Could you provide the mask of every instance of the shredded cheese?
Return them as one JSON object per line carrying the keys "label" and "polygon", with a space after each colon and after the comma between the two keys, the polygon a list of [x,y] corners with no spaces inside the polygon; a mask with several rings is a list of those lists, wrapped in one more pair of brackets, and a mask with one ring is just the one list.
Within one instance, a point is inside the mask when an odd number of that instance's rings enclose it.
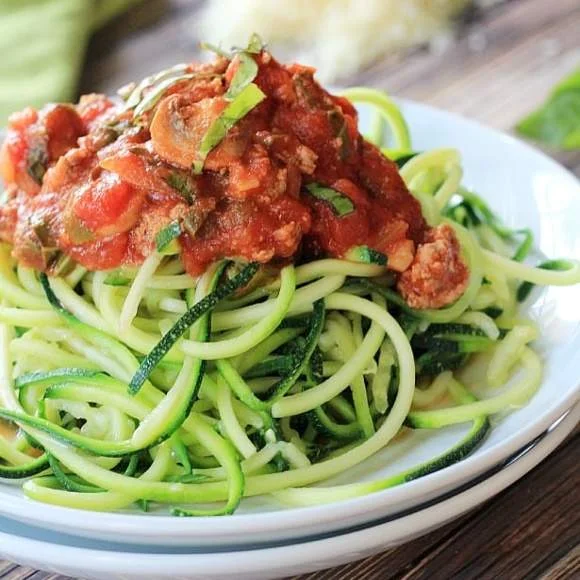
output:
{"label": "shredded cheese", "polygon": [[472,1],[470,0],[294,0],[213,0],[208,2],[197,24],[200,37],[226,47],[233,45],[244,46],[252,32],[256,32],[279,53],[317,67],[321,78],[326,81],[347,76],[398,49],[434,41],[438,45],[450,35],[452,19]]}

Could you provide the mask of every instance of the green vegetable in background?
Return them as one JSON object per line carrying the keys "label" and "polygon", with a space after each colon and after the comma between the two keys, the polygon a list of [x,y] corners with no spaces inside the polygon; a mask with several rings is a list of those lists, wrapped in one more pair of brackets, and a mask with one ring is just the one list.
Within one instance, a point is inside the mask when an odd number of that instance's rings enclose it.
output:
{"label": "green vegetable in background", "polygon": [[557,85],[544,105],[538,110],[519,122],[516,127],[517,131],[524,136],[561,149],[580,149],[580,67]]}
{"label": "green vegetable in background", "polygon": [[140,0],[0,0],[0,93],[0,127],[4,126],[9,115],[28,106],[39,107],[48,102],[67,101],[74,98],[84,58],[85,49],[91,34]]}

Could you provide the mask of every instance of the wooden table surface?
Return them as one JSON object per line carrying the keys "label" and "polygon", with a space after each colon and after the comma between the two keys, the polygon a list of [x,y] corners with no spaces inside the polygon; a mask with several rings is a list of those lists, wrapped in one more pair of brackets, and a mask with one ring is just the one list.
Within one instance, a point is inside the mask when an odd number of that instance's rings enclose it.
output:
{"label": "wooden table surface", "polygon": [[[580,2],[576,0],[507,0],[482,12],[472,14],[461,28],[456,43],[440,55],[417,49],[403,58],[392,57],[345,81],[384,88],[392,93],[457,112],[508,132],[515,122],[544,99],[552,85],[580,64]],[[293,580],[380,580],[393,578],[418,579],[501,579],[512,580],[537,578],[559,580],[580,578],[580,506],[578,501],[580,434],[579,429],[550,457],[520,481],[470,514],[430,534],[403,546],[346,566],[297,577]],[[198,40],[192,32],[192,20],[201,3],[197,0],[150,0],[113,22],[92,40],[81,86],[82,92],[94,91],[111,93],[120,85],[177,62],[195,58]],[[0,561],[0,580],[66,580],[61,577]],[[555,155],[562,162],[580,176],[580,152]]]}

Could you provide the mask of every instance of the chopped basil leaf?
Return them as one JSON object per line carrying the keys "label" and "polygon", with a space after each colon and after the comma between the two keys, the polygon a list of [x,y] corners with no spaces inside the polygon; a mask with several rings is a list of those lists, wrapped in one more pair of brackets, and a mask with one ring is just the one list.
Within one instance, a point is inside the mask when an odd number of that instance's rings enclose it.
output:
{"label": "chopped basil leaf", "polygon": [[44,269],[49,270],[51,269],[52,265],[57,263],[62,253],[58,248],[51,247],[51,248],[44,247],[40,247],[39,252],[42,259],[43,267]]}
{"label": "chopped basil leaf", "polygon": [[76,245],[84,244],[95,240],[95,233],[87,227],[76,215],[71,212],[66,212],[64,215],[63,224],[66,232],[72,243]]}
{"label": "chopped basil leaf", "polygon": [[368,254],[369,263],[374,263],[374,264],[386,266],[388,260],[386,255],[378,251],[371,248],[368,248],[367,256]]}
{"label": "chopped basil leaf", "polygon": [[258,66],[253,57],[249,54],[241,52],[238,57],[240,62],[235,74],[225,95],[225,98],[230,101],[239,95],[249,84],[253,82],[257,75],[258,71]]}
{"label": "chopped basil leaf", "polygon": [[250,53],[255,54],[259,54],[265,48],[265,44],[261,38],[257,33],[253,33],[250,38],[247,48],[245,50]]}
{"label": "chopped basil leaf", "polygon": [[187,176],[176,172],[171,172],[165,179],[166,183],[171,187],[177,191],[185,200],[191,203],[195,197],[195,193],[193,188],[191,186],[189,180]]}
{"label": "chopped basil leaf", "polygon": [[40,186],[47,168],[48,160],[46,149],[43,145],[38,145],[31,148],[27,157],[27,174]]}
{"label": "chopped basil leaf", "polygon": [[185,232],[193,239],[204,222],[206,214],[196,211],[192,209],[182,217],[182,226]]}
{"label": "chopped basil leaf", "polygon": [[331,127],[336,138],[340,140],[340,146],[339,153],[341,160],[345,160],[351,152],[351,143],[346,124],[346,121],[343,114],[338,109],[328,111],[327,114]]}
{"label": "chopped basil leaf", "polygon": [[369,247],[366,245],[361,245],[353,248],[348,252],[347,259],[364,263],[377,265],[386,266],[387,262],[387,256],[381,252]]}
{"label": "chopped basil leaf", "polygon": [[293,83],[296,94],[300,103],[305,105],[311,109],[317,109],[319,106],[319,99],[312,82],[312,77],[305,73],[298,73],[293,76]]}
{"label": "chopped basil leaf", "polygon": [[206,42],[201,42],[200,47],[205,50],[212,52],[229,60],[233,56],[219,46]]}
{"label": "chopped basil leaf", "polygon": [[39,245],[45,248],[56,248],[55,241],[50,229],[49,224],[43,216],[34,213],[29,220],[28,223],[38,241]]}
{"label": "chopped basil leaf", "polygon": [[516,127],[517,131],[524,136],[559,148],[571,150],[580,149],[580,68],[556,86],[548,99],[541,108],[519,122]]}
{"label": "chopped basil leaf", "polygon": [[28,173],[34,180],[38,185],[41,185],[43,177],[46,171],[44,164],[38,161],[37,161],[28,166],[27,171]]}
{"label": "chopped basil leaf", "polygon": [[131,95],[137,87],[137,84],[134,82],[130,82],[117,90],[117,95],[125,101],[127,101]]}
{"label": "chopped basil leaf", "polygon": [[182,231],[179,221],[174,221],[164,228],[158,232],[155,238],[156,244],[156,248],[158,252],[162,252],[167,249],[170,243],[176,239],[181,235]]}
{"label": "chopped basil leaf", "polygon": [[193,169],[194,173],[199,174],[203,171],[203,166],[207,156],[224,138],[233,126],[261,102],[266,98],[266,95],[261,91],[257,85],[251,83],[240,92],[235,98],[222,112],[209,127],[201,142],[197,160],[193,163]]}
{"label": "chopped basil leaf", "polygon": [[231,100],[240,94],[248,85],[254,81],[258,73],[258,65],[252,55],[258,55],[264,48],[264,44],[262,40],[255,32],[250,38],[248,45],[245,49],[235,49],[234,52],[237,53],[240,61],[238,68],[231,82],[228,90],[225,96],[226,99]]}
{"label": "chopped basil leaf", "polygon": [[66,255],[60,250],[55,253],[47,264],[47,265],[51,272],[51,275],[56,276],[60,276],[64,274],[71,271],[74,265],[74,261],[71,257]]}
{"label": "chopped basil leaf", "polygon": [[188,80],[193,78],[197,75],[191,74],[185,74],[163,80],[151,88],[147,94],[139,103],[135,108],[133,116],[136,118],[151,110],[158,102],[167,90],[172,86],[184,80]]}
{"label": "chopped basil leaf", "polygon": [[316,183],[309,183],[306,187],[310,194],[316,198],[330,204],[334,214],[340,217],[344,217],[354,212],[355,207],[352,201],[345,195],[329,187],[322,186]]}
{"label": "chopped basil leaf", "polygon": [[144,91],[149,88],[166,79],[183,75],[189,66],[185,64],[179,64],[175,66],[145,78],[140,82],[127,98],[126,103],[126,109],[134,109],[142,100]]}

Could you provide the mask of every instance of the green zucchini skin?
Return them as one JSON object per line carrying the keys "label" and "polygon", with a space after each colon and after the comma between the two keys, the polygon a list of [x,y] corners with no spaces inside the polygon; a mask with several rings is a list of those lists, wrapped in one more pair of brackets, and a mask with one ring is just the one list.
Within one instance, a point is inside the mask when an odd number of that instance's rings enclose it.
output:
{"label": "green zucchini skin", "polygon": [[[56,439],[95,455],[105,457],[122,457],[136,453],[157,445],[172,435],[182,424],[189,414],[202,382],[206,361],[195,359],[190,385],[186,390],[183,398],[173,411],[172,418],[159,436],[141,445],[134,445],[131,440],[121,441],[101,441],[71,432],[42,418],[6,410],[0,409],[0,417],[12,422],[34,428],[44,432]],[[249,264],[231,280],[218,286],[219,280],[229,263],[225,262],[216,271],[208,295],[190,309],[163,338],[157,346],[143,362],[130,385],[129,393],[135,395],[146,380],[149,374],[163,356],[184,333],[192,325],[201,318],[206,316],[206,323],[202,325],[198,339],[204,341],[208,339],[210,330],[209,321],[206,315],[223,299],[248,283],[257,271],[258,264]],[[48,386],[52,381],[62,381],[68,375],[69,380],[74,375],[80,375],[81,380],[112,381],[104,376],[69,370],[62,373],[56,373],[32,376],[25,380],[21,386],[44,383]],[[68,320],[76,321],[76,318],[64,309],[52,291],[47,276],[42,279],[45,292],[50,303]]]}
{"label": "green zucchini skin", "polygon": [[47,454],[49,464],[53,474],[64,490],[79,493],[101,493],[107,491],[88,484],[78,482],[67,474],[62,468],[59,462],[51,454]]}
{"label": "green zucchini skin", "polygon": [[314,426],[318,432],[329,437],[344,440],[354,440],[362,438],[363,434],[362,430],[358,422],[354,422],[347,424],[340,424],[330,418],[328,414],[321,406],[308,413]]}
{"label": "green zucchini skin", "polygon": [[356,246],[352,248],[347,252],[346,257],[347,260],[369,264],[373,264],[386,267],[388,261],[386,255],[365,245],[360,246]]}
{"label": "green zucchini skin", "polygon": [[[70,445],[97,456],[108,457],[124,457],[146,448],[136,449],[127,441],[123,442],[110,442],[98,440],[83,436],[72,432],[41,417],[37,417],[3,409],[0,409],[0,418],[20,426],[26,426],[44,432],[54,439],[66,444]],[[153,442],[149,447],[154,446]]]}
{"label": "green zucchini skin", "polygon": [[131,380],[129,386],[129,392],[133,394],[138,392],[153,370],[177,341],[185,332],[190,327],[205,314],[211,312],[217,305],[221,301],[248,284],[257,272],[259,267],[258,263],[250,263],[230,281],[224,283],[198,303],[191,307],[175,324],[147,356],[143,360],[139,368]]}
{"label": "green zucchini skin", "polygon": [[[484,440],[491,429],[491,424],[486,415],[475,419],[472,427],[468,435],[455,446],[433,460],[427,462],[405,473],[404,478],[405,482],[411,481],[440,470],[450,466],[462,460],[473,452]],[[414,427],[412,419],[407,421],[409,427]]]}
{"label": "green zucchini skin", "polygon": [[43,454],[43,455],[26,464],[17,466],[12,466],[0,465],[0,479],[14,480],[25,479],[38,475],[49,468],[49,462],[47,454]]}
{"label": "green zucchini skin", "polygon": [[85,378],[90,379],[103,375],[99,372],[81,368],[60,368],[51,371],[35,372],[22,375],[15,379],[14,383],[15,389],[20,389],[24,387],[32,385],[41,386],[49,386],[57,382],[66,380],[70,378]]}
{"label": "green zucchini skin", "polygon": [[272,387],[270,394],[268,398],[268,403],[272,403],[284,396],[294,385],[298,379],[308,366],[312,356],[317,346],[325,321],[325,306],[323,300],[317,300],[313,306],[313,312],[306,336],[304,337],[303,346],[294,358],[292,365],[288,372],[277,384]]}

